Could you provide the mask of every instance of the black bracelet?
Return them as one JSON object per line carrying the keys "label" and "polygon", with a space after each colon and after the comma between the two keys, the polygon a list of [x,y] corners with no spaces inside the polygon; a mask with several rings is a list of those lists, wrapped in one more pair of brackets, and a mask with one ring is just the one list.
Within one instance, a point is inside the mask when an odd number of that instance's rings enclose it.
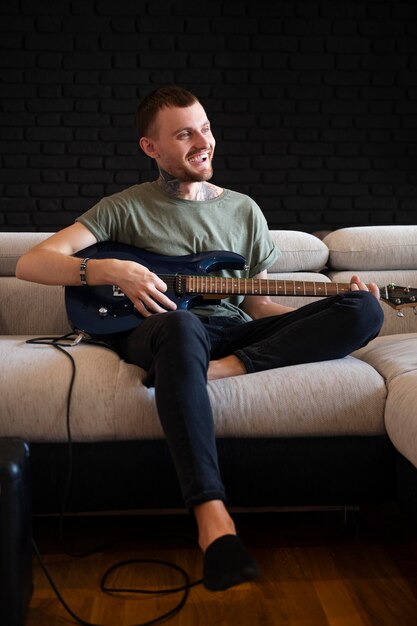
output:
{"label": "black bracelet", "polygon": [[80,281],[82,286],[87,286],[86,273],[87,263],[89,260],[89,258],[84,258],[82,262],[81,263],[79,272],[80,276]]}

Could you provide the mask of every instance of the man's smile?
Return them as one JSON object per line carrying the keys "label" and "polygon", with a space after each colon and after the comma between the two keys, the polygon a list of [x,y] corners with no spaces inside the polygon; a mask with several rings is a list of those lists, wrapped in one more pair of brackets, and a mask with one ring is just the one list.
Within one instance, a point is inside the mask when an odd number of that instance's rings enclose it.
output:
{"label": "man's smile", "polygon": [[204,151],[193,155],[187,159],[189,163],[193,163],[198,164],[204,163],[208,160],[209,156],[209,152],[208,151]]}

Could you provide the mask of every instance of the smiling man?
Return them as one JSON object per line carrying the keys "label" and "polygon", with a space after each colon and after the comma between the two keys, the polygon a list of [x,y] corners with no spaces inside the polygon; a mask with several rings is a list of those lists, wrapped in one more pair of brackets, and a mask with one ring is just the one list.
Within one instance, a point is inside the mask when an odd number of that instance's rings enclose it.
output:
{"label": "smiling man", "polygon": [[75,285],[117,285],[132,302],[142,317],[135,329],[108,338],[112,345],[126,361],[139,365],[147,371],[146,385],[154,386],[157,409],[177,472],[185,503],[194,513],[198,526],[199,544],[204,553],[204,585],[211,590],[221,590],[258,577],[258,565],[237,537],[235,525],[226,507],[226,494],[218,466],[213,416],[206,381],[300,363],[339,358],[364,345],[379,332],[383,319],[377,285],[366,286],[357,276],[352,277],[350,292],[293,310],[271,300],[267,295],[247,296],[241,301],[224,301],[182,310],[166,295],[167,285],[152,269],[133,261],[114,259],[79,259],[73,254],[99,241],[117,241],[168,256],[178,256],[215,250],[233,251],[245,257],[248,266],[239,276],[265,278],[267,269],[278,256],[261,210],[250,197],[212,184],[215,142],[206,112],[194,94],[178,86],[167,86],[152,92],[139,105],[137,115],[140,148],[158,164],[159,176],[156,181],[140,184],[101,200],[69,227],[55,234],[22,257],[17,266],[17,277],[46,284]]}

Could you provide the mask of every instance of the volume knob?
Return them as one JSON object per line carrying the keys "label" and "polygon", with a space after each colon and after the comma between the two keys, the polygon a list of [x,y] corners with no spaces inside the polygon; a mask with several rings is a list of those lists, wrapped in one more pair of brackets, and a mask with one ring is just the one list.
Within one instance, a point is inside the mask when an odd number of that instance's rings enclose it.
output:
{"label": "volume knob", "polygon": [[98,312],[100,317],[106,317],[108,314],[108,309],[105,307],[103,306],[99,308]]}

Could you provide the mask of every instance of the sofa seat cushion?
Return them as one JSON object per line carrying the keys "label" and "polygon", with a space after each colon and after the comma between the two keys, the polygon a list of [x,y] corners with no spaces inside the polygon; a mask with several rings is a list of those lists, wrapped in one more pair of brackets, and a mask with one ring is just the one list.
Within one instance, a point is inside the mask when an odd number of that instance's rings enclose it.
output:
{"label": "sofa seat cushion", "polygon": [[[386,390],[383,378],[367,363],[352,357],[338,360],[295,366],[210,382],[208,387],[215,418],[216,432],[219,437],[274,437],[372,435],[385,434],[384,417]],[[154,402],[154,390],[143,386],[144,371],[121,360],[116,354],[106,348],[85,344],[67,349],[75,360],[77,369],[71,404],[71,426],[73,441],[104,441],[163,438]],[[2,409],[0,416],[0,430],[3,436],[20,436],[32,441],[54,442],[67,440],[66,421],[67,398],[71,375],[71,363],[65,356],[51,346],[25,344],[26,337],[1,336],[0,341],[0,360],[6,364],[0,382]]]}
{"label": "sofa seat cushion", "polygon": [[404,373],[391,380],[386,406],[385,422],[387,431],[393,444],[401,454],[405,457],[417,468],[417,410],[416,401],[417,379],[417,369]]}
{"label": "sofa seat cushion", "polygon": [[377,370],[386,381],[387,386],[389,391],[393,380],[399,376],[408,372],[417,371],[417,333],[407,333],[403,334],[378,337],[369,343],[368,345],[353,353],[355,357],[364,361]]}
{"label": "sofa seat cushion", "polygon": [[388,391],[385,414],[385,423],[387,432],[395,447],[412,463],[417,467],[417,410],[416,401],[417,379],[417,333],[384,337],[378,337],[365,347],[355,353],[356,356],[370,364],[385,377]]}

